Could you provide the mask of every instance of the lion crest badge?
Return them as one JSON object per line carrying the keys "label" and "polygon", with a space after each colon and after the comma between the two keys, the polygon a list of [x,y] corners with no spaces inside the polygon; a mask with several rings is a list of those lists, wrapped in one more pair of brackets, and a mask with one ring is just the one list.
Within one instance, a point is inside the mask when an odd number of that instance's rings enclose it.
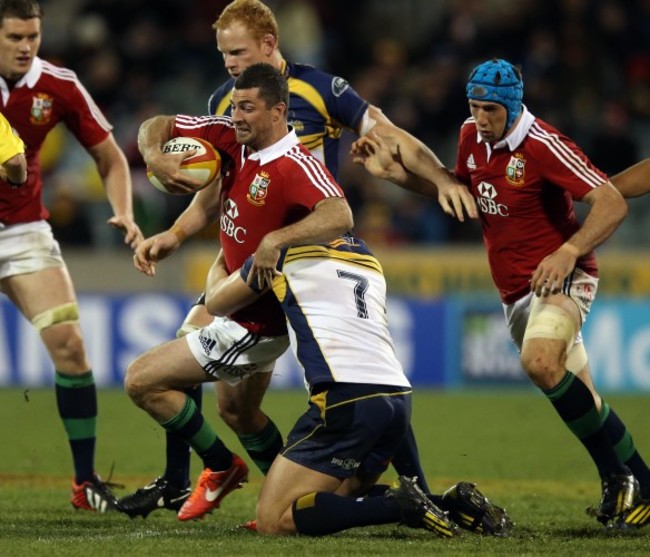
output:
{"label": "lion crest badge", "polygon": [[263,206],[265,203],[265,199],[267,195],[269,186],[271,181],[270,176],[267,172],[263,171],[256,175],[253,181],[249,186],[247,197],[247,201],[256,206]]}
{"label": "lion crest badge", "polygon": [[52,116],[53,104],[53,97],[45,93],[37,93],[32,100],[32,106],[30,112],[30,123],[37,125],[43,125],[48,124]]}
{"label": "lion crest badge", "polygon": [[524,185],[525,177],[525,167],[526,161],[521,153],[515,153],[511,158],[506,168],[506,173],[505,178],[508,183],[513,186],[520,187]]}

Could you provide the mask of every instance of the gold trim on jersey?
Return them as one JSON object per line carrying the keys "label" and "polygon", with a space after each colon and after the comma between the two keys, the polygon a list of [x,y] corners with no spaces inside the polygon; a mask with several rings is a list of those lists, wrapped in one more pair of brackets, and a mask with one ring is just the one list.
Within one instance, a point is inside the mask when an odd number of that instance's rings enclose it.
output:
{"label": "gold trim on jersey", "polygon": [[[305,81],[290,76],[288,79],[289,92],[294,94],[303,98],[325,119],[325,135],[330,138],[339,138],[342,133],[342,127],[338,126],[332,125],[332,119],[329,113],[323,97],[315,87]],[[309,144],[314,142],[319,137],[323,136],[320,134],[313,134],[309,136],[302,136],[301,141],[307,148],[311,148]]]}
{"label": "gold trim on jersey", "polygon": [[310,401],[318,407],[320,411],[320,415],[322,419],[324,419],[327,402],[326,403],[327,394],[328,390],[326,390],[310,397]]}
{"label": "gold trim on jersey", "polygon": [[316,134],[304,135],[299,135],[299,139],[304,146],[311,151],[314,149],[323,145],[323,138],[324,134],[320,133]]}
{"label": "gold trim on jersey", "polygon": [[224,96],[219,102],[215,110],[215,116],[221,116],[225,115],[226,111],[230,106],[230,101],[232,94],[232,88],[230,93]]}
{"label": "gold trim on jersey", "polygon": [[288,82],[289,92],[305,98],[326,120],[329,120],[329,114],[322,96],[315,87],[306,82],[293,77],[289,77]]}
{"label": "gold trim on jersey", "polygon": [[316,432],[324,426],[324,424],[318,424],[309,434],[298,440],[290,446],[288,446],[281,451],[283,455],[290,451],[301,443],[307,440],[313,436]]}
{"label": "gold trim on jersey", "polygon": [[408,391],[393,392],[389,392],[375,393],[354,398],[343,401],[324,407],[321,411],[322,416],[325,416],[326,411],[351,403],[359,401],[378,397],[382,397],[403,396],[412,394],[412,390],[406,390]]}
{"label": "gold trim on jersey", "polygon": [[285,275],[277,276],[273,279],[272,289],[279,302],[282,303],[286,297],[287,287],[287,281]]}
{"label": "gold trim on jersey", "polygon": [[[374,256],[356,253],[346,252],[341,251],[324,246],[311,245],[294,247],[287,250],[284,260],[283,266],[287,264],[301,259],[318,258],[338,260],[344,261],[351,264],[368,268],[377,272],[383,275],[383,270],[379,262]],[[332,245],[339,245],[344,242],[342,241]]]}

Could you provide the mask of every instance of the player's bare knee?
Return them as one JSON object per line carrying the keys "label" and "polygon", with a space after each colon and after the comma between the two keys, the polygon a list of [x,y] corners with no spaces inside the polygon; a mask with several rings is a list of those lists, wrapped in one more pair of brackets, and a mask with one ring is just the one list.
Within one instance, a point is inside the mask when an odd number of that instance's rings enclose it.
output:
{"label": "player's bare knee", "polygon": [[89,364],[87,360],[85,348],[79,325],[79,315],[77,302],[68,302],[48,309],[34,316],[31,320],[32,324],[40,334],[42,339],[48,350],[57,369],[64,370],[69,373],[84,372],[88,370]]}
{"label": "player's bare knee", "polygon": [[238,435],[252,434],[260,431],[268,424],[269,418],[260,408],[246,405],[219,405],[218,410],[219,415],[226,425]]}
{"label": "player's bare knee", "polygon": [[538,354],[532,353],[526,353],[522,352],[521,359],[522,366],[529,379],[538,387],[543,389],[552,387],[553,379],[552,379],[555,375],[554,366],[543,357]]}
{"label": "player's bare knee", "polygon": [[152,384],[146,379],[147,375],[144,367],[140,360],[136,360],[128,366],[124,380],[124,388],[128,395],[137,406],[144,407],[147,399],[150,395],[152,391]]}
{"label": "player's bare knee", "polygon": [[[296,531],[295,525],[291,516],[291,509],[289,509],[279,516],[275,513],[266,511],[258,508],[256,517],[257,529],[258,534],[267,535],[286,535],[295,533]],[[289,516],[288,520],[285,520],[285,516]]]}
{"label": "player's bare knee", "polygon": [[557,385],[562,379],[566,373],[566,371],[564,363],[566,359],[562,352],[559,356],[552,352],[543,352],[531,350],[526,350],[525,347],[521,354],[521,363],[524,370],[533,384],[539,388],[546,390],[551,389]]}
{"label": "player's bare knee", "polygon": [[52,337],[46,343],[56,367],[59,369],[71,370],[76,369],[87,371],[88,365],[84,343],[80,334],[72,333],[64,336],[60,336],[53,340]]}
{"label": "player's bare knee", "polygon": [[223,422],[227,425],[234,431],[239,434],[245,433],[247,429],[249,429],[252,422],[251,414],[238,405],[227,404],[225,405],[219,405],[218,409],[218,413]]}
{"label": "player's bare knee", "polygon": [[545,389],[553,388],[562,378],[566,372],[566,362],[568,349],[574,344],[578,327],[570,313],[565,308],[550,304],[535,303],[531,311],[523,340],[521,355],[521,365],[533,383],[540,388]]}

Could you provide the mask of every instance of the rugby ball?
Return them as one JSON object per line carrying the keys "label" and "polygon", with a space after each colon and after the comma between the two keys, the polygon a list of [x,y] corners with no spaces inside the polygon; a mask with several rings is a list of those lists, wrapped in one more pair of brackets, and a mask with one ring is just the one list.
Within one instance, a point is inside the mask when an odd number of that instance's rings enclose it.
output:
{"label": "rugby ball", "polygon": [[[163,145],[162,150],[163,154],[179,154],[191,150],[197,150],[196,154],[183,160],[180,169],[182,173],[199,181],[202,185],[196,188],[197,191],[205,187],[215,179],[221,170],[221,157],[217,150],[207,141],[201,138],[185,137],[176,137],[168,141]],[[153,173],[149,167],[147,167],[147,177],[154,187],[165,193],[174,193],[167,190]]]}

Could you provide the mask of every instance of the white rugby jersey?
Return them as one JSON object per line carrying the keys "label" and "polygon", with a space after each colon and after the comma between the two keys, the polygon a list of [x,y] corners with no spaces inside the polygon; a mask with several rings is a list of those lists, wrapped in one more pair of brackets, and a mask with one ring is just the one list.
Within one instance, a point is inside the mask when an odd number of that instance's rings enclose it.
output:
{"label": "white rugby jersey", "polygon": [[381,266],[362,240],[346,236],[326,245],[311,245],[288,248],[284,253],[279,266],[282,275],[276,278],[273,289],[287,316],[291,346],[305,372],[305,381],[310,386],[325,382],[339,382],[373,384],[410,387],[401,365],[395,356],[393,342],[388,329],[386,313],[386,284]]}

